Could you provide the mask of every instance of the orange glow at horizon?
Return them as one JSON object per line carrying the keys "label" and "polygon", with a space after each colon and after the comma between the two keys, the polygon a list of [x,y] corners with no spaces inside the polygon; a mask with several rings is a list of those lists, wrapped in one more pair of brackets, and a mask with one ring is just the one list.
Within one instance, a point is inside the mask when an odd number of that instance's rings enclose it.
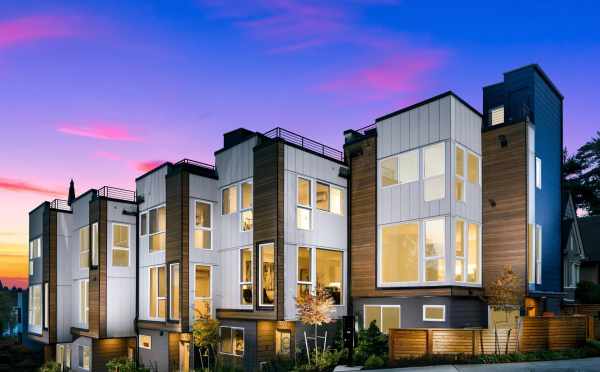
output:
{"label": "orange glow at horizon", "polygon": [[0,278],[4,285],[12,287],[13,285],[20,286],[26,286],[28,274],[28,251],[25,244],[20,244],[0,243]]}

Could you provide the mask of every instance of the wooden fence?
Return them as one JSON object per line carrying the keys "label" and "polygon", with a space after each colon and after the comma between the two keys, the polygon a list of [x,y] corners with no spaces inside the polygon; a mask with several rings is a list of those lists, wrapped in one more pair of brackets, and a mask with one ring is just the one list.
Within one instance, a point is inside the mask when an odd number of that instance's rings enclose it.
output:
{"label": "wooden fence", "polygon": [[422,356],[426,354],[470,354],[475,355],[482,354],[509,353],[519,351],[558,350],[578,347],[585,343],[588,324],[588,316],[550,317],[549,318],[535,317],[522,317],[520,331],[517,335],[517,329],[499,329],[495,332],[491,329],[391,329],[389,335],[389,359],[394,360],[405,358]]}

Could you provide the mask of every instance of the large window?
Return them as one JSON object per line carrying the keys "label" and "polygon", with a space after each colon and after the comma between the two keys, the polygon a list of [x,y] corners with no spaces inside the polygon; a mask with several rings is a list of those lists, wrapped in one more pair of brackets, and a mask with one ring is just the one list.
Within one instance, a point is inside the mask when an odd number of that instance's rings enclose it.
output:
{"label": "large window", "polygon": [[178,320],[180,317],[180,303],[179,305],[180,297],[180,280],[179,263],[170,264],[170,268],[169,270],[170,274],[170,278],[169,299],[170,305],[169,318],[173,320]]}
{"label": "large window", "polygon": [[84,328],[88,328],[89,314],[89,283],[88,279],[79,280],[79,322]]}
{"label": "large window", "polygon": [[504,106],[499,106],[495,108],[494,108],[489,111],[489,118],[491,126],[496,125],[503,124],[504,122]]}
{"label": "large window", "polygon": [[455,281],[460,282],[465,282],[465,276],[464,272],[465,268],[465,244],[464,233],[465,225],[464,221],[460,220],[456,220],[455,227]]}
{"label": "large window", "polygon": [[42,246],[41,243],[41,238],[37,238],[35,239],[30,241],[29,246],[29,275],[34,275],[34,259],[40,257],[41,257]]}
{"label": "large window", "polygon": [[401,320],[401,310],[400,305],[364,305],[363,312],[363,328],[367,330],[373,320],[376,326],[384,333],[387,334],[390,329],[400,328]]}
{"label": "large window", "polygon": [[166,246],[166,210],[165,206],[161,206],[156,208],[152,209],[148,212],[149,218],[149,226],[148,230],[149,234],[149,249],[150,253],[164,251]]}
{"label": "large window", "polygon": [[395,156],[381,160],[380,166],[381,184],[382,187],[390,186],[398,184],[398,170],[397,159]]}
{"label": "large window", "polygon": [[194,247],[200,249],[212,249],[212,204],[210,203],[199,201],[195,201],[195,214],[194,237]]}
{"label": "large window", "polygon": [[247,231],[251,231],[253,228],[253,184],[250,182],[243,182],[241,185],[241,202],[240,227],[243,232]]}
{"label": "large window", "polygon": [[253,302],[253,286],[252,282],[253,264],[253,260],[252,247],[242,248],[240,251],[240,301],[242,305],[251,305]]}
{"label": "large window", "polygon": [[423,305],[423,321],[440,322],[445,322],[445,305]]}
{"label": "large window", "polygon": [[465,154],[465,150],[457,145],[455,151],[455,200],[460,201],[465,201]]}
{"label": "large window", "polygon": [[275,251],[273,242],[259,245],[259,302],[260,306],[273,306],[275,298]]}
{"label": "large window", "polygon": [[542,162],[540,158],[539,157],[535,157],[535,182],[536,188],[541,189],[542,187]]}
{"label": "large window", "polygon": [[130,238],[130,225],[112,223],[112,228],[113,232],[112,257],[112,265],[116,267],[129,267]]}
{"label": "large window", "polygon": [[403,224],[389,225],[381,227],[381,238],[379,260],[381,282],[388,284],[417,282],[419,279],[419,227],[418,223],[405,223]]}
{"label": "large window", "polygon": [[542,228],[540,225],[536,225],[535,232],[535,253],[536,261],[535,259],[536,267],[536,284],[542,284]]}
{"label": "large window", "polygon": [[166,272],[165,266],[149,267],[149,281],[150,279],[149,294],[150,298],[149,303],[149,317],[156,319],[164,319],[166,316],[167,293]]}
{"label": "large window", "polygon": [[80,345],[78,347],[78,367],[85,370],[89,370],[90,368],[90,346]]}
{"label": "large window", "polygon": [[341,189],[322,182],[317,182],[316,191],[317,195],[316,200],[317,198],[316,205],[319,210],[326,211],[330,212],[335,214],[342,215],[343,203],[343,192]]}
{"label": "large window", "polygon": [[92,224],[92,234],[91,241],[92,247],[91,245],[92,251],[92,266],[97,267],[98,265],[98,258],[99,240],[98,227],[98,223],[96,222]]}
{"label": "large window", "polygon": [[222,214],[224,215],[231,214],[237,212],[237,185],[233,185],[223,189],[222,192]]}
{"label": "large window", "polygon": [[312,195],[311,188],[311,181],[304,178],[298,177],[297,180],[297,228],[304,230],[310,230],[311,228],[312,205],[311,196]]}
{"label": "large window", "polygon": [[342,305],[343,252],[339,251],[319,248],[313,249],[306,247],[298,247],[297,258],[297,296],[301,297],[313,292],[313,288],[319,288],[325,290],[331,297],[335,305]]}
{"label": "large window", "polygon": [[307,247],[298,247],[297,256],[297,289],[296,294],[298,298],[303,297],[311,293],[312,289],[312,257],[311,248]]}
{"label": "large window", "polygon": [[468,152],[467,173],[467,178],[470,183],[475,184],[480,184],[480,160],[478,156],[471,152]]}
{"label": "large window", "polygon": [[227,354],[237,356],[243,356],[244,352],[244,332],[243,328],[222,326],[220,328],[221,344],[220,353]]}
{"label": "large window", "polygon": [[211,266],[199,265],[195,265],[195,276],[194,299],[194,311],[196,319],[201,318],[210,318],[212,314],[212,298],[211,275]]}
{"label": "large window", "polygon": [[85,226],[79,229],[79,249],[80,247],[79,254],[79,268],[89,268],[89,242],[90,244],[89,235],[89,226]]}
{"label": "large window", "polygon": [[49,324],[49,286],[48,282],[45,282],[44,285],[44,328],[48,330]]}
{"label": "large window", "polygon": [[424,252],[425,262],[425,281],[430,282],[441,281],[445,281],[445,260],[444,256],[445,250],[445,231],[444,227],[445,221],[442,217],[441,219],[428,220],[424,222],[425,236],[425,248]]}
{"label": "large window", "polygon": [[381,185],[383,187],[400,184],[404,184],[417,181],[419,177],[418,156],[418,150],[413,150],[398,155],[387,158],[381,161],[380,165]]}
{"label": "large window", "polygon": [[430,201],[443,199],[445,195],[445,142],[441,142],[423,148],[424,176],[424,201]]}
{"label": "large window", "polygon": [[468,263],[467,278],[468,282],[472,283],[476,283],[480,282],[480,269],[479,265],[480,257],[480,246],[481,248],[480,239],[481,239],[480,232],[480,227],[478,224],[468,223]]}
{"label": "large window", "polygon": [[29,330],[35,333],[41,333],[42,321],[42,285],[33,285],[29,287],[29,305],[28,316]]}

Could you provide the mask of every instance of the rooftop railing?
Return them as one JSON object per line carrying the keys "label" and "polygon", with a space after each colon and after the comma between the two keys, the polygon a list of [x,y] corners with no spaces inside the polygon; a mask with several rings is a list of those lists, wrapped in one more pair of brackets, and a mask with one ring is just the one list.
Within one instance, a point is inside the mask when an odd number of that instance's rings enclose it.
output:
{"label": "rooftop railing", "polygon": [[98,189],[98,196],[103,197],[131,202],[136,202],[136,192],[134,191],[113,187],[107,186]]}
{"label": "rooftop railing", "polygon": [[71,211],[71,207],[69,205],[67,200],[58,199],[54,199],[54,200],[50,202],[50,208],[52,209],[64,211]]}
{"label": "rooftop railing", "polygon": [[215,169],[215,166],[210,164],[201,162],[186,158],[181,160],[176,163],[175,164],[175,165],[182,164],[187,164],[191,165],[205,168],[213,170]]}
{"label": "rooftop railing", "polygon": [[341,151],[312,140],[290,131],[279,127],[277,127],[263,134],[265,136],[272,139],[278,138],[284,141],[319,154],[334,160],[344,162],[344,155]]}
{"label": "rooftop railing", "polygon": [[371,130],[376,128],[377,127],[377,123],[373,123],[366,126],[362,127],[358,129],[356,129],[356,133],[357,132],[364,135],[367,132]]}

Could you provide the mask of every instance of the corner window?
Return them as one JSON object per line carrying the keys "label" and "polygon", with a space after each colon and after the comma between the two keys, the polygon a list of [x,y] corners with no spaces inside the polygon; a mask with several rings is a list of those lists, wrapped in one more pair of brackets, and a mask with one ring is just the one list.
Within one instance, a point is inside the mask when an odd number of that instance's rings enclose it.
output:
{"label": "corner window", "polygon": [[401,309],[400,305],[364,305],[363,310],[363,328],[367,329],[374,320],[376,326],[380,329],[383,334],[388,334],[389,329],[393,329],[400,328],[401,320]]}
{"label": "corner window", "polygon": [[212,204],[200,201],[195,201],[195,213],[194,236],[194,247],[198,249],[212,249]]}
{"label": "corner window", "polygon": [[29,305],[28,316],[29,330],[37,333],[41,333],[42,321],[42,285],[33,285],[29,287]]}
{"label": "corner window", "polygon": [[89,246],[90,241],[89,238],[89,226],[85,226],[79,229],[79,268],[89,268],[89,261],[90,257]]}
{"label": "corner window", "polygon": [[419,227],[418,223],[404,223],[400,224],[382,226],[380,232],[381,239],[379,256],[380,278],[381,282],[386,284],[419,282]]}
{"label": "corner window", "polygon": [[88,279],[79,280],[79,321],[83,328],[88,328],[89,312],[89,283]]}
{"label": "corner window", "polygon": [[170,305],[169,318],[173,320],[178,320],[180,317],[180,306],[179,302],[180,298],[180,282],[179,263],[170,264],[169,270],[170,280],[169,297]]}
{"label": "corner window", "polygon": [[542,187],[542,162],[540,158],[539,157],[535,157],[535,180],[536,188],[541,189]]}
{"label": "corner window", "polygon": [[237,212],[237,186],[233,185],[223,189],[222,192],[222,214],[225,215],[231,214]]}
{"label": "corner window", "polygon": [[445,322],[445,305],[423,305],[423,321],[441,322]]}
{"label": "corner window", "polygon": [[443,218],[437,219],[425,221],[424,225],[425,233],[425,248],[424,252],[425,262],[425,282],[445,281],[445,260],[444,256],[445,250],[445,229],[444,227],[445,221]]}
{"label": "corner window", "polygon": [[166,246],[166,210],[165,206],[160,206],[160,207],[152,209],[148,212],[149,214],[149,249],[150,253],[164,251]]}
{"label": "corner window", "polygon": [[149,291],[150,296],[149,303],[149,317],[156,319],[164,319],[166,316],[166,307],[167,288],[165,266],[149,267],[149,282],[150,280]]}
{"label": "corner window", "polygon": [[252,280],[253,266],[252,247],[242,248],[240,251],[240,301],[242,305],[251,305],[253,302],[253,287]]}
{"label": "corner window", "polygon": [[222,326],[220,329],[221,342],[220,353],[237,356],[243,356],[244,352],[244,329],[242,328]]}
{"label": "corner window", "polygon": [[130,241],[129,236],[130,226],[128,225],[112,223],[112,228],[113,239],[112,250],[112,265],[115,267],[129,267],[129,255]]}
{"label": "corner window", "polygon": [[296,216],[297,222],[297,228],[304,230],[311,230],[312,201],[311,203],[311,181],[305,178],[297,177],[297,212]]}
{"label": "corner window", "polygon": [[430,201],[442,199],[445,197],[445,142],[441,142],[423,148],[424,176],[424,201]]}
{"label": "corner window", "polygon": [[273,306],[275,297],[275,251],[273,242],[259,245],[259,302],[260,306]]}
{"label": "corner window", "polygon": [[240,225],[242,232],[251,231],[253,228],[253,184],[250,182],[243,182],[241,185],[241,212],[240,216],[241,220]]}
{"label": "corner window", "polygon": [[85,370],[89,370],[90,368],[90,346],[80,345],[78,347],[78,367]]}
{"label": "corner window", "polygon": [[98,223],[96,222],[92,224],[92,236],[91,240],[92,246],[92,266],[97,267],[98,265],[98,252],[99,242],[98,227]]}
{"label": "corner window", "polygon": [[194,314],[196,319],[203,318],[211,318],[212,312],[212,298],[211,275],[211,266],[199,265],[195,265],[195,275],[194,298]]}
{"label": "corner window", "polygon": [[494,126],[495,125],[503,124],[504,122],[504,106],[499,106],[495,108],[494,108],[489,111],[489,115],[490,125]]}
{"label": "corner window", "polygon": [[139,347],[141,348],[150,350],[152,347],[152,340],[150,335],[146,335],[140,334],[138,338],[139,338]]}
{"label": "corner window", "polygon": [[419,175],[419,165],[418,150],[412,150],[381,160],[380,164],[381,184],[382,187],[408,183],[418,181]]}
{"label": "corner window", "polygon": [[49,291],[48,282],[45,282],[44,285],[44,328],[48,330],[49,324],[49,296]]}
{"label": "corner window", "polygon": [[468,282],[472,283],[476,283],[480,282],[480,269],[479,265],[480,255],[480,248],[481,246],[480,241],[481,237],[480,232],[480,227],[478,224],[468,223],[468,263],[467,278]]}
{"label": "corner window", "polygon": [[465,150],[458,146],[456,146],[455,151],[455,201],[465,201],[465,154]]}

